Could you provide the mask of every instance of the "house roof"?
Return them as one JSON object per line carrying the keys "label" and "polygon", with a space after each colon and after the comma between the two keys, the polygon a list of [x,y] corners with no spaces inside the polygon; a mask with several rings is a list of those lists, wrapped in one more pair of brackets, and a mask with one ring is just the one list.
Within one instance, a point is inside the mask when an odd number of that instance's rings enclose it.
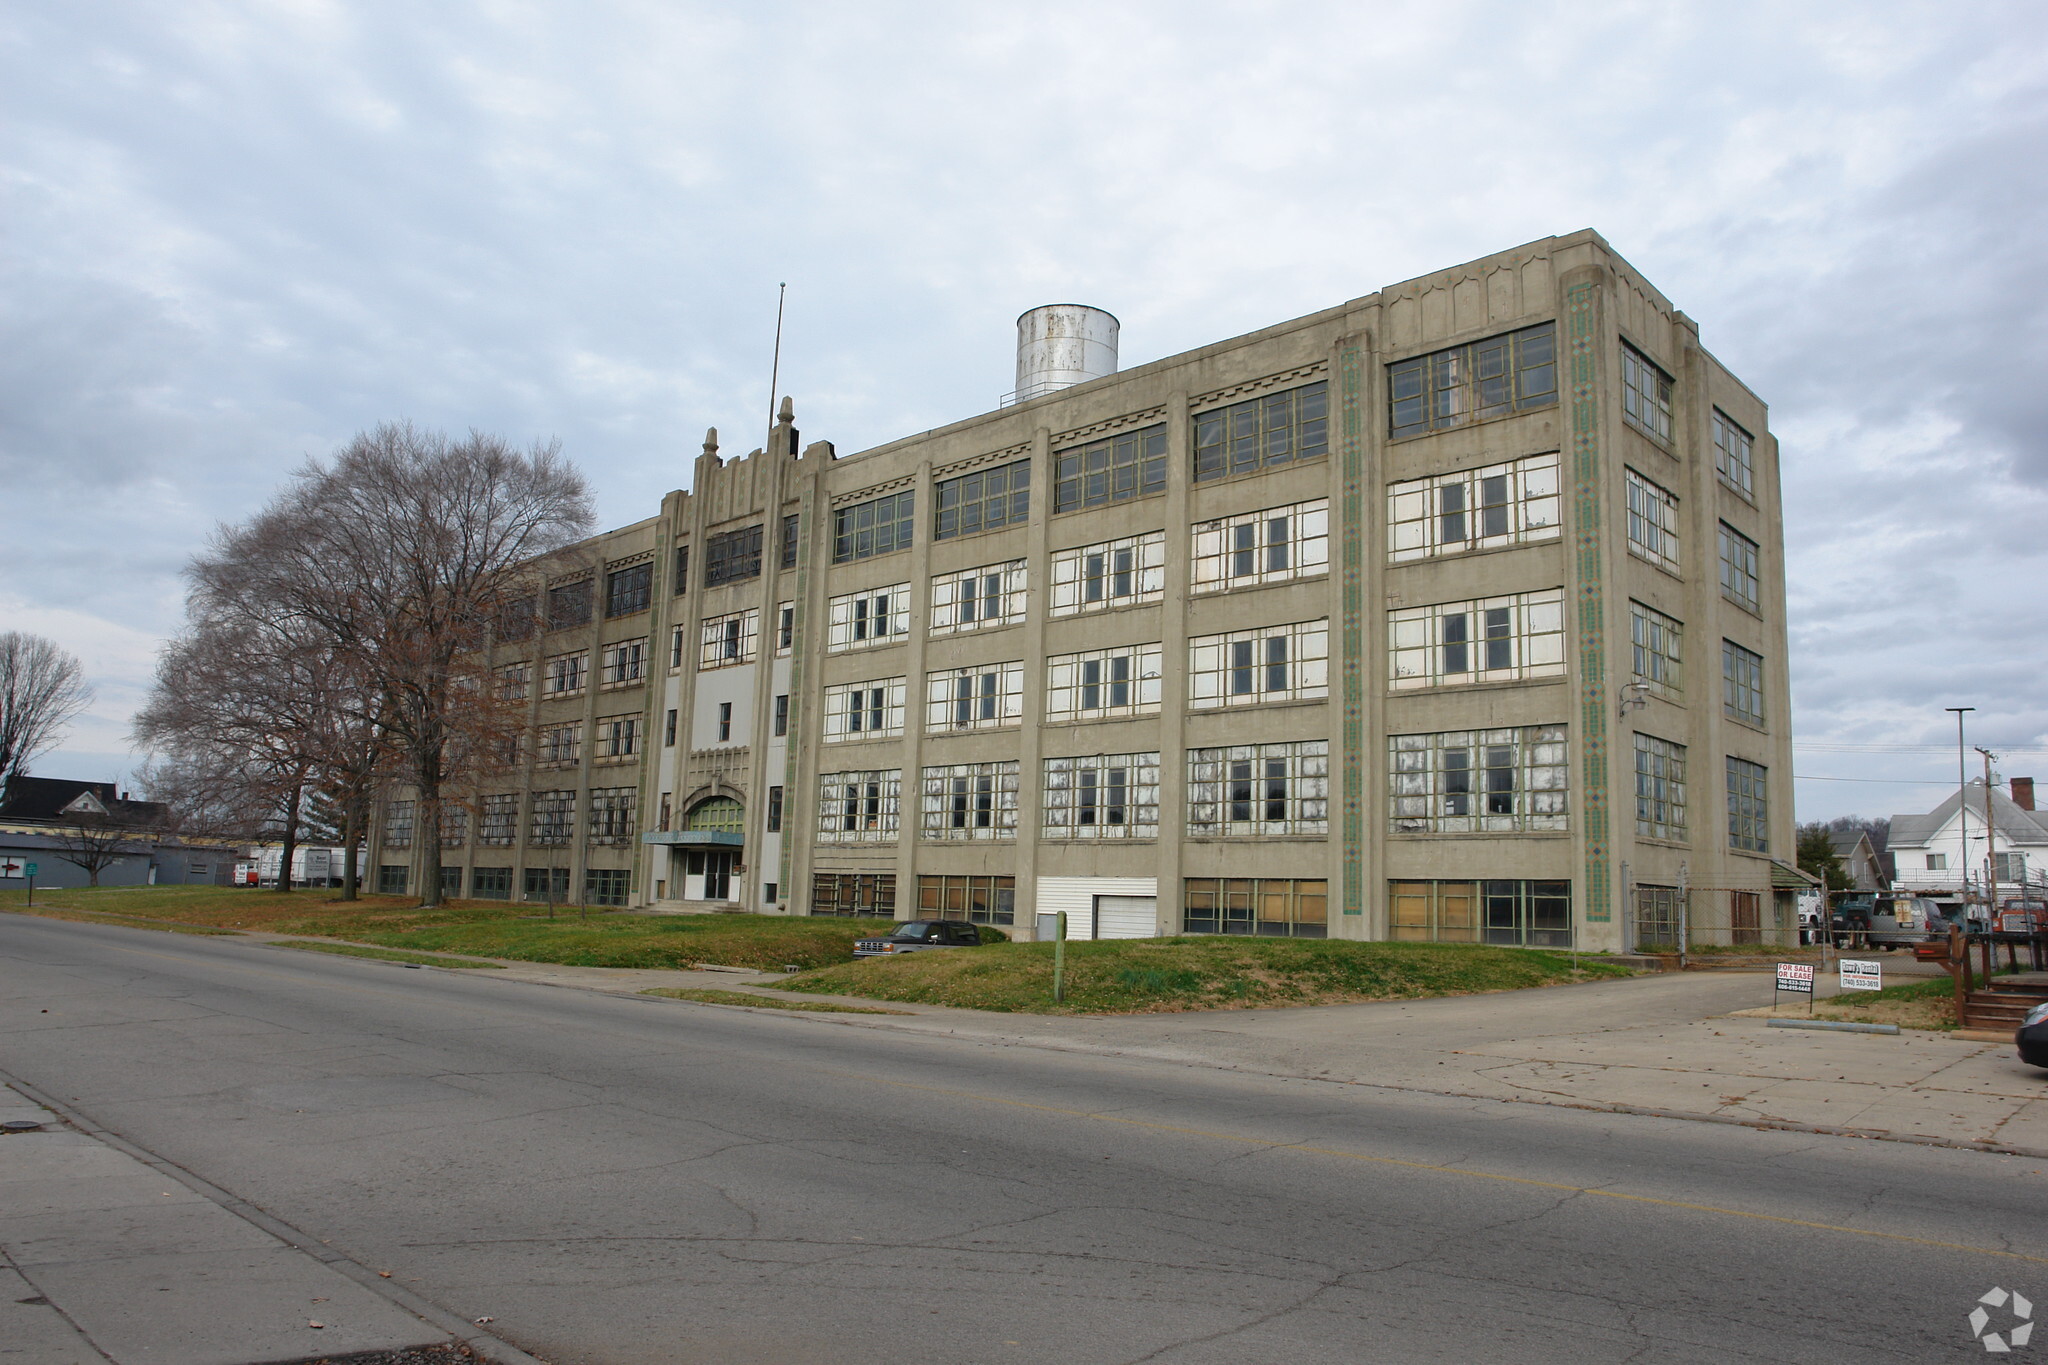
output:
{"label": "house roof", "polygon": [[[1963,793],[1949,795],[1934,811],[1923,814],[1897,814],[1891,817],[1889,844],[1893,846],[1923,846],[1955,820],[1963,802]],[[2000,837],[2027,843],[2048,843],[2048,812],[2030,811],[2018,805],[1994,787],[1991,792],[1991,818]],[[1985,820],[1985,789],[1982,779],[1973,779],[1967,785],[1969,818],[1978,824]]]}
{"label": "house roof", "polygon": [[[1830,830],[1831,844],[1836,854],[1846,859],[1857,855],[1860,846],[1868,844],[1868,834],[1861,830],[1848,831]],[[1874,858],[1875,854],[1874,846],[1870,846],[1866,854]]]}
{"label": "house roof", "polygon": [[1771,863],[1771,886],[1776,889],[1801,889],[1818,888],[1823,884],[1821,879],[1795,866],[1773,859]]}
{"label": "house roof", "polygon": [[0,821],[34,824],[54,824],[80,815],[108,817],[113,823],[140,826],[165,824],[169,808],[161,803],[122,800],[114,783],[24,776],[17,776],[9,782],[0,798]]}

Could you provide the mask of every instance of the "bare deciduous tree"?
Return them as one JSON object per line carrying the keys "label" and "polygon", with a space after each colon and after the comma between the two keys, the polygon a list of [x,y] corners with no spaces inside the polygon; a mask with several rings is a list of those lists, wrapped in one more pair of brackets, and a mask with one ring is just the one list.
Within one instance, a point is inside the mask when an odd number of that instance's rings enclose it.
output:
{"label": "bare deciduous tree", "polygon": [[[346,666],[356,708],[345,713],[357,726],[368,723],[394,763],[394,775],[414,788],[420,830],[440,829],[442,806],[500,745],[511,715],[483,667],[479,646],[524,563],[586,534],[593,518],[584,480],[550,445],[519,452],[498,438],[475,432],[458,441],[404,424],[387,424],[358,437],[329,461],[310,461],[265,511],[245,526],[222,532],[212,552],[194,564],[195,601],[218,618],[227,603],[259,604],[269,616],[312,629]],[[441,842],[423,838],[422,901],[439,904]]]}
{"label": "bare deciduous tree", "polygon": [[58,843],[58,857],[87,871],[90,887],[98,887],[100,874],[125,854],[135,851],[134,840],[144,831],[115,814],[96,811],[77,811],[64,816],[51,833]]}
{"label": "bare deciduous tree", "polygon": [[28,764],[55,744],[70,721],[89,705],[93,695],[76,657],[46,638],[20,632],[0,632],[0,786],[27,771]]}

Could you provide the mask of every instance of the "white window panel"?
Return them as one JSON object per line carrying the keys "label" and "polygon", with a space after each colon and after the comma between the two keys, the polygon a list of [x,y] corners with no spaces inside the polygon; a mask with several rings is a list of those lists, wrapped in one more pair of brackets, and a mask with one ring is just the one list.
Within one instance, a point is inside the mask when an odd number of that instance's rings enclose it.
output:
{"label": "white window panel", "polygon": [[1047,839],[1156,839],[1159,827],[1160,753],[1152,752],[1044,759],[1043,834]]}
{"label": "white window panel", "polygon": [[1016,833],[1019,765],[1015,760],[983,763],[925,767],[922,771],[922,837],[929,840],[1015,839]]}
{"label": "white window panel", "polygon": [[1566,726],[1549,725],[1389,737],[1392,800],[1391,829],[1393,833],[1456,833],[1549,831],[1566,829],[1567,807]]}
{"label": "white window panel", "polygon": [[1163,652],[1161,644],[1151,643],[1053,656],[1047,660],[1046,708],[1048,720],[1104,719],[1157,713],[1161,703]]}
{"label": "white window panel", "polygon": [[819,775],[818,842],[825,843],[893,842],[899,833],[901,769],[844,771]]}
{"label": "white window panel", "polygon": [[588,653],[578,653],[555,656],[546,660],[543,676],[543,695],[550,697],[571,695],[582,690],[586,681]]}
{"label": "white window panel", "polygon": [[902,584],[834,597],[828,600],[827,653],[905,643],[910,629],[910,584]]}
{"label": "white window panel", "polygon": [[985,565],[959,572],[935,576],[931,579],[931,634],[938,635],[993,628],[1021,623],[1026,613],[1027,562],[1021,559],[999,564]]}
{"label": "white window panel", "polygon": [[752,663],[757,655],[760,611],[756,608],[737,613],[708,618],[701,622],[699,671]]}
{"label": "white window panel", "polygon": [[1021,724],[1023,709],[1021,661],[1010,661],[928,673],[926,730],[933,732],[963,731],[1012,727]]}
{"label": "white window panel", "polygon": [[616,642],[602,648],[600,660],[600,685],[608,687],[629,685],[644,679],[647,663],[647,639],[643,638]]}
{"label": "white window panel", "polygon": [[901,737],[904,727],[907,678],[901,676],[830,687],[825,692],[824,741],[828,743]]}
{"label": "white window panel", "polygon": [[1629,552],[1675,573],[1680,569],[1680,544],[1677,529],[1677,497],[1629,468],[1626,472],[1627,536]]}
{"label": "white window panel", "polygon": [[1054,552],[1052,556],[1050,616],[1061,617],[1161,600],[1164,586],[1165,533],[1161,531]]}
{"label": "white window panel", "polygon": [[1552,452],[1434,477],[1391,484],[1388,490],[1388,557],[1397,562],[1553,539],[1560,535],[1559,454]]}
{"label": "white window panel", "polygon": [[1328,618],[1312,621],[1192,638],[1189,643],[1190,706],[1199,709],[1327,697]]}
{"label": "white window panel", "polygon": [[1256,837],[1326,835],[1328,828],[1328,742],[1317,740],[1188,750],[1188,834],[1199,837]]}
{"label": "white window panel", "polygon": [[1535,592],[1396,610],[1389,613],[1391,687],[1398,690],[1555,677],[1565,674],[1562,588]]}
{"label": "white window panel", "polygon": [[1328,573],[1328,499],[1316,499],[1198,524],[1193,533],[1193,591],[1199,594],[1286,581]]}

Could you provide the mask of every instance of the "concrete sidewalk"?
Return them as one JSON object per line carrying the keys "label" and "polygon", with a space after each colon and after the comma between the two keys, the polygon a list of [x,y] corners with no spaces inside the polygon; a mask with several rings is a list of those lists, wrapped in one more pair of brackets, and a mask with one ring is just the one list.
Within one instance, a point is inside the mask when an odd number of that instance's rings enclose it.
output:
{"label": "concrete sidewalk", "polygon": [[27,1121],[45,1125],[37,1132],[0,1134],[0,1363],[32,1365],[246,1365],[334,1358],[399,1359],[399,1353],[422,1349],[430,1360],[457,1360],[464,1335],[482,1352],[506,1362],[531,1362],[531,1356],[500,1350],[500,1343],[437,1325],[402,1304],[403,1290],[379,1292],[349,1277],[330,1259],[273,1234],[184,1178],[67,1124],[57,1113],[0,1086],[0,1122]]}

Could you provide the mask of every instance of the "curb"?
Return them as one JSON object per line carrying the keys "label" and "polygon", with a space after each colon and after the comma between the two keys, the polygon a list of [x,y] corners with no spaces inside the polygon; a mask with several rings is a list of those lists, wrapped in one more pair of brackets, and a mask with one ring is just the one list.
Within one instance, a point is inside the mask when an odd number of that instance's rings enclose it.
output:
{"label": "curb", "polygon": [[35,1103],[59,1115],[68,1124],[189,1189],[291,1248],[338,1272],[487,1359],[493,1365],[551,1365],[437,1305],[212,1183],[108,1130],[34,1086],[0,1068],[0,1080]]}

